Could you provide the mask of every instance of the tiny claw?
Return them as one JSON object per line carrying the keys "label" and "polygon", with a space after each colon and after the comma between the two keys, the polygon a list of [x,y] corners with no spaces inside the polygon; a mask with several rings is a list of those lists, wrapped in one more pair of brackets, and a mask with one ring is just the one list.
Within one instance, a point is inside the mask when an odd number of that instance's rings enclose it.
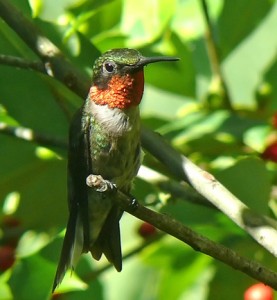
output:
{"label": "tiny claw", "polygon": [[107,191],[113,192],[117,191],[117,189],[116,185],[111,182],[108,180],[104,180],[103,185],[103,189],[105,190],[99,190],[104,192]]}
{"label": "tiny claw", "polygon": [[131,198],[130,201],[129,205],[132,210],[135,211],[138,207],[139,203],[138,202],[135,198]]}
{"label": "tiny claw", "polygon": [[97,175],[91,174],[86,178],[86,184],[90,187],[95,188],[96,191],[99,192],[113,191],[116,190],[116,185],[109,181],[104,179],[103,178],[101,175]]}

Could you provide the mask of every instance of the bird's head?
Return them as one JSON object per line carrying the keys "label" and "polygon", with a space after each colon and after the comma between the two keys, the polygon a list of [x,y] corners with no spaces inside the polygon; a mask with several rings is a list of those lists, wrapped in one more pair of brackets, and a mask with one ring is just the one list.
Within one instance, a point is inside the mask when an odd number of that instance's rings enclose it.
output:
{"label": "bird's head", "polygon": [[127,109],[131,106],[137,106],[141,100],[144,88],[144,78],[143,67],[152,63],[164,61],[175,61],[179,59],[175,57],[157,56],[159,57],[145,57],[141,55],[139,51],[132,49],[123,48],[119,49],[113,49],[106,52],[96,60],[93,69],[93,83],[88,97],[97,104],[102,105],[107,105],[111,108]]}

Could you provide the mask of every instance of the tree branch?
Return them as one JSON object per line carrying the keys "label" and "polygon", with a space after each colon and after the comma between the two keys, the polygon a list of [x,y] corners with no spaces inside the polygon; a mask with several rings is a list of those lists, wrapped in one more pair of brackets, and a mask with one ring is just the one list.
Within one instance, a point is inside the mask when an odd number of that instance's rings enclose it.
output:
{"label": "tree branch", "polygon": [[[223,186],[210,174],[204,171],[195,165],[185,157],[181,155],[167,144],[159,135],[144,128],[142,135],[142,141],[144,148],[157,158],[179,179],[188,182],[195,190],[212,204],[212,205],[220,210],[239,226],[249,233],[255,240],[275,256],[277,256],[277,226],[276,221],[268,217],[262,216],[253,211],[232,194]],[[47,146],[57,146],[65,149],[68,144],[64,141],[39,134],[30,129],[22,127],[10,126],[0,122],[0,132],[22,139]]]}
{"label": "tree branch", "polygon": [[166,181],[161,181],[156,184],[158,185],[159,189],[170,194],[172,197],[182,199],[185,201],[198,205],[200,205],[215,209],[216,209],[214,205],[211,204],[213,203],[208,202],[205,198],[194,190],[191,186],[184,182],[180,183],[172,180],[168,180]]}
{"label": "tree branch", "polygon": [[43,64],[39,61],[32,61],[18,57],[0,54],[0,64],[6,65],[8,66],[12,66],[23,69],[27,69],[37,71],[42,73],[47,74],[47,72]]}
{"label": "tree branch", "polygon": [[18,126],[12,126],[2,122],[0,122],[0,133],[1,133],[21,139],[26,141],[30,141],[44,146],[53,146],[58,147],[62,149],[66,149],[67,147],[67,142],[64,140],[50,136],[44,135],[37,132],[29,128]]}
{"label": "tree branch", "polygon": [[[143,164],[140,168],[137,177],[154,185],[158,187],[163,192],[171,195],[171,197],[181,199],[184,201],[216,209],[216,208],[186,182],[179,182],[152,169],[148,167]],[[154,200],[154,198],[152,203],[148,203],[151,206],[160,203],[159,199]]]}
{"label": "tree branch", "polygon": [[215,179],[212,175],[198,167],[186,158],[180,154],[169,145],[157,134],[144,128],[142,132],[142,141],[144,148],[165,165],[171,173],[179,179],[188,182],[195,190],[226,215],[235,223],[246,231],[260,244],[276,257],[277,255],[277,224],[275,220],[258,214],[250,209]]}
{"label": "tree branch", "polygon": [[109,197],[113,197],[119,206],[125,211],[140,219],[153,225],[157,228],[180,240],[189,245],[194,249],[210,256],[244,273],[277,289],[277,273],[268,269],[256,262],[242,257],[234,251],[224,246],[214,242],[190,229],[179,222],[166,215],[161,214],[151,210],[143,206],[136,200],[116,189],[112,183],[102,178],[102,176],[90,174],[86,180],[86,184],[93,189],[98,192],[110,194]]}
{"label": "tree branch", "polygon": [[9,1],[5,0],[0,0],[0,16],[21,38],[30,48],[35,53],[40,57],[44,64],[48,74],[49,75],[64,83],[66,86],[84,99],[88,92],[89,81],[86,75],[82,73],[77,69],[65,58],[61,52],[48,38],[44,36],[30,20],[18,9]]}
{"label": "tree branch", "polygon": [[277,289],[277,273],[264,267],[265,266],[241,256],[234,251],[222,245],[216,243],[193,231],[179,222],[166,215],[161,214],[151,210],[143,206],[129,198],[124,194],[117,190],[116,200],[123,210],[144,221],[150,223],[159,229],[171,235],[189,245],[195,250],[206,254],[258,280],[270,286],[275,289]]}

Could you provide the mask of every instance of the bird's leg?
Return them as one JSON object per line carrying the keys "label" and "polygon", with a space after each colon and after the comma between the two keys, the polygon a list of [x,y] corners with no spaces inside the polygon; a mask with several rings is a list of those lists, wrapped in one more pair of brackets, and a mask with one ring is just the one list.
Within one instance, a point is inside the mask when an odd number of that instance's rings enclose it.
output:
{"label": "bird's leg", "polygon": [[123,197],[129,201],[129,205],[128,205],[132,211],[135,211],[138,207],[138,201],[130,194],[126,194],[118,190],[117,191],[117,186],[108,180],[106,180],[100,175],[89,174],[91,175],[87,176],[86,181],[87,186],[88,186],[95,189],[95,191],[100,192],[118,192],[121,197]]}
{"label": "bird's leg", "polygon": [[98,192],[106,192],[110,191],[111,192],[115,192],[117,189],[116,185],[109,181],[104,179],[101,175],[97,175],[91,174],[86,178],[86,183],[89,187],[93,188]]}

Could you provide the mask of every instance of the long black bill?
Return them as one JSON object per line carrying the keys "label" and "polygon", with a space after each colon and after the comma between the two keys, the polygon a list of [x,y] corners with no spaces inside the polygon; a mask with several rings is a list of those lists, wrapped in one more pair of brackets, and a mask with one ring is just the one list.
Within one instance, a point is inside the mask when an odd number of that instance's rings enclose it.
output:
{"label": "long black bill", "polygon": [[162,56],[158,56],[156,57],[141,57],[140,61],[136,64],[139,66],[144,66],[152,63],[166,61],[177,61],[181,59],[177,57]]}

